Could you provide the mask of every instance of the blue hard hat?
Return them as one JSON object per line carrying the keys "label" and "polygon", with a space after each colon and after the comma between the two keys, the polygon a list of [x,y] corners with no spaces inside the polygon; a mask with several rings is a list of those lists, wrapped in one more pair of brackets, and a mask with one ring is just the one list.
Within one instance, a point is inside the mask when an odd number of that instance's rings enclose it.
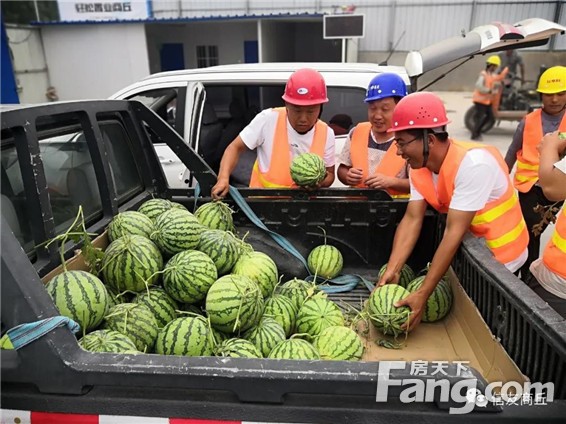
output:
{"label": "blue hard hat", "polygon": [[403,97],[407,95],[407,91],[405,83],[399,75],[392,73],[381,73],[374,77],[371,81],[366,92],[365,103],[370,102],[384,98],[391,97]]}

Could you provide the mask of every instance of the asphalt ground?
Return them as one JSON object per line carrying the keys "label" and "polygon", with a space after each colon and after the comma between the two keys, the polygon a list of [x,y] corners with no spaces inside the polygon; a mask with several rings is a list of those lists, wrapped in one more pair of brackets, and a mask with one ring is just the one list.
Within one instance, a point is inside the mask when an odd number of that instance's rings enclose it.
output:
{"label": "asphalt ground", "polygon": [[[449,136],[457,140],[466,141],[471,141],[471,134],[466,128],[464,122],[464,117],[467,110],[473,105],[471,92],[435,92],[444,101],[448,117],[452,121],[448,125]],[[504,157],[508,148],[512,141],[513,135],[518,125],[518,121],[501,121],[496,123],[493,129],[482,135],[482,142],[497,147]],[[554,229],[554,225],[550,225],[542,235],[541,242],[541,253],[546,245]]]}

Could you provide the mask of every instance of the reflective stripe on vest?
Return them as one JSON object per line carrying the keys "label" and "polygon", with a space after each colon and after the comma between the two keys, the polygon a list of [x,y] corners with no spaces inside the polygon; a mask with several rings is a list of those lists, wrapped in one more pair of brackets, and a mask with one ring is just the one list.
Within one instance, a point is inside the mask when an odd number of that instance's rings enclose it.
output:
{"label": "reflective stripe on vest", "polygon": [[[486,105],[490,105],[492,100],[492,93],[482,93],[476,88],[473,93],[473,99],[472,99],[474,103],[478,103]],[[485,70],[480,73],[484,78],[484,86],[491,90],[493,86],[494,79],[491,73],[487,73]]]}
{"label": "reflective stripe on vest", "polygon": [[[365,122],[359,124],[354,128],[351,139],[351,147],[350,151],[352,167],[361,169],[363,173],[362,180],[356,187],[367,188],[367,185],[362,182],[368,178],[369,174],[368,142],[371,130],[371,123]],[[376,168],[374,174],[380,173],[387,176],[396,177],[406,165],[406,161],[396,154],[396,146],[392,143]],[[394,198],[408,198],[409,194],[390,189],[385,190]]]}
{"label": "reflective stripe on vest", "polygon": [[[287,113],[285,108],[274,108],[273,110],[278,112],[278,118],[272,141],[272,151],[269,168],[266,172],[260,172],[258,161],[256,158],[253,168],[249,186],[253,188],[296,188],[290,174],[290,165],[291,161],[287,127]],[[326,145],[327,133],[328,126],[323,122],[318,120],[315,126],[314,131],[313,140],[309,151],[318,155],[323,159]]]}
{"label": "reflective stripe on vest", "polygon": [[554,232],[543,253],[543,263],[555,273],[564,278],[566,278],[566,207],[563,207],[557,219]]}
{"label": "reflective stripe on vest", "polygon": [[[528,192],[539,179],[538,174],[540,158],[537,148],[543,136],[542,115],[541,109],[537,109],[526,116],[523,134],[523,140],[522,147],[517,154],[517,168],[515,173],[513,182],[515,187],[519,191],[524,193]],[[566,132],[566,113],[563,117],[559,126],[559,132]]]}
{"label": "reflective stripe on vest", "polygon": [[[510,181],[507,190],[500,198],[487,203],[480,211],[476,212],[470,226],[470,231],[477,237],[484,237],[488,246],[498,261],[505,264],[519,258],[528,245],[528,231],[522,215],[518,198]],[[449,207],[454,191],[454,185],[456,176],[461,163],[466,153],[471,149],[480,148],[488,150],[496,159],[503,171],[508,174],[507,166],[496,147],[473,143],[450,141],[451,145],[441,167],[438,179],[437,188],[435,189],[431,171],[426,168],[411,170],[411,179],[416,188],[430,205],[442,213],[448,213]]]}

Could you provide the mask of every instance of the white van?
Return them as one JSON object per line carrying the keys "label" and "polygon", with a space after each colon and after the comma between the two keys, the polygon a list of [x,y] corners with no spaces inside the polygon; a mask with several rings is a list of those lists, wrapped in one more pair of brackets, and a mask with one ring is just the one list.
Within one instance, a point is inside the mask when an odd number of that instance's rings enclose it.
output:
{"label": "white van", "polygon": [[[348,115],[353,125],[367,120],[367,108],[364,101],[366,89],[371,79],[379,73],[393,72],[401,76],[408,86],[416,89],[416,79],[424,73],[459,59],[467,60],[475,55],[490,53],[500,50],[545,44],[551,35],[566,31],[565,27],[543,19],[533,18],[511,25],[496,23],[475,28],[468,33],[442,41],[417,52],[409,52],[404,67],[359,63],[267,63],[227,65],[154,74],[125,88],[112,96],[113,99],[136,99],[147,105],[166,121],[201,155],[214,171],[218,171],[219,162],[226,147],[258,112],[264,109],[283,105],[282,95],[286,81],[294,70],[305,67],[317,69],[324,77],[328,87],[329,102],[324,105],[321,119],[328,123],[337,115]],[[155,139],[154,144],[171,188],[185,187],[192,183],[190,173],[184,173],[185,167],[162,140]],[[232,175],[232,184],[247,186],[256,152],[243,156]],[[336,145],[336,154],[341,151],[346,135],[338,135]],[[335,185],[342,185],[336,178]]]}

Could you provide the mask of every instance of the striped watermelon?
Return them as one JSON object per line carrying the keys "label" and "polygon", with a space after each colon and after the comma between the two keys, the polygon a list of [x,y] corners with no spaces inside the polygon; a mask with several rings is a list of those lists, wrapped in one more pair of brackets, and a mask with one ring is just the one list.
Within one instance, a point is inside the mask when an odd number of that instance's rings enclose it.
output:
{"label": "striped watermelon", "polygon": [[227,204],[221,201],[214,201],[201,205],[195,212],[195,216],[202,225],[211,229],[226,231],[234,231],[234,226],[232,216],[233,211]]}
{"label": "striped watermelon", "polygon": [[243,275],[248,277],[258,284],[262,293],[263,297],[267,297],[272,293],[278,281],[278,271],[275,263],[267,254],[260,252],[251,252],[241,256],[232,269],[232,273],[238,275]]}
{"label": "striped watermelon", "polygon": [[339,307],[333,301],[321,296],[315,296],[305,301],[298,313],[296,325],[296,332],[307,334],[313,337],[319,335],[322,330],[331,326],[340,326],[344,325],[344,317]]}
{"label": "striped watermelon", "polygon": [[126,292],[122,293],[119,293],[110,287],[107,286],[108,298],[108,310],[112,307],[117,305],[118,304],[123,303],[127,303],[131,302],[132,297],[130,293]]}
{"label": "striped watermelon", "polygon": [[296,321],[297,310],[292,300],[286,296],[279,294],[273,294],[272,296],[267,298],[265,301],[264,317],[271,317],[282,326],[286,337],[290,336],[294,330]]}
{"label": "striped watermelon", "polygon": [[[425,306],[425,309],[421,317],[423,322],[432,322],[439,321],[447,315],[451,308],[453,301],[453,295],[451,287],[447,280],[441,279],[432,293],[429,297]],[[409,283],[407,290],[412,293],[419,289],[424,281],[425,276],[420,276]]]}
{"label": "striped watermelon", "polygon": [[274,359],[284,359],[307,360],[316,360],[320,359],[320,355],[314,346],[306,340],[298,338],[292,338],[283,341],[276,346],[269,354],[269,358]]}
{"label": "striped watermelon", "polygon": [[170,209],[174,208],[183,210],[187,210],[186,207],[178,203],[174,202],[164,199],[159,198],[155,198],[149,200],[145,202],[138,208],[138,212],[142,213],[148,217],[155,222],[158,216],[164,212]]}
{"label": "striped watermelon", "polygon": [[244,331],[257,323],[263,312],[264,304],[259,286],[246,276],[227,275],[218,279],[211,287],[206,297],[206,310],[212,326],[217,329],[224,332],[229,333],[240,331]]}
{"label": "striped watermelon", "polygon": [[212,260],[209,256],[202,252],[194,250],[187,250],[174,255],[167,263],[164,268],[163,279],[164,290],[174,299],[180,302],[192,304],[200,302],[205,299],[206,294],[211,286],[218,277],[217,268]]}
{"label": "striped watermelon", "polygon": [[107,329],[105,330],[96,330],[86,335],[79,340],[79,345],[84,349],[91,352],[129,353],[139,353],[135,345],[129,337],[116,331]]}
{"label": "striped watermelon", "polygon": [[275,288],[275,293],[281,294],[289,298],[292,302],[294,306],[297,311],[299,310],[306,299],[310,297],[316,292],[319,291],[314,283],[310,283],[301,279],[293,278],[282,285]]}
{"label": "striped watermelon", "polygon": [[203,227],[191,212],[177,208],[172,208],[162,213],[156,220],[155,225],[156,229],[152,236],[152,239],[162,252],[170,256],[185,250],[194,249],[199,243]]}
{"label": "striped watermelon", "polygon": [[197,247],[198,250],[206,254],[212,259],[216,266],[218,271],[218,275],[223,275],[229,273],[241,255],[241,240],[238,239],[230,232],[218,230],[205,230],[201,236],[200,242]]}
{"label": "striped watermelon", "polygon": [[321,331],[319,335],[315,340],[314,346],[320,354],[321,359],[334,360],[340,360],[359,361],[362,357],[364,350],[364,346],[363,342],[356,332],[347,327],[339,326],[330,326]]}
{"label": "striped watermelon", "polygon": [[250,328],[243,336],[243,338],[250,341],[257,347],[264,357],[267,357],[273,348],[282,341],[286,339],[285,331],[281,324],[271,317],[263,316],[257,326]]}
{"label": "striped watermelon", "polygon": [[106,287],[96,276],[85,271],[75,270],[71,271],[66,271],[52,278],[46,286],[46,289],[60,313],[78,323],[84,333],[88,332],[94,329],[101,323],[108,308],[109,298]]}
{"label": "striped watermelon", "polygon": [[299,186],[315,186],[324,180],[326,176],[326,169],[325,164],[322,158],[316,154],[312,153],[303,153],[294,158],[291,164],[290,169],[291,179]]}
{"label": "striped watermelon", "polygon": [[397,307],[393,306],[396,301],[406,298],[410,293],[406,289],[396,284],[387,284],[376,288],[371,294],[368,301],[368,307],[370,318],[375,327],[384,334],[397,336],[405,331],[400,327],[408,320],[411,310],[407,306]]}
{"label": "striped watermelon", "polygon": [[132,303],[140,303],[145,305],[152,311],[158,325],[158,328],[162,328],[171,321],[177,317],[177,312],[178,306],[177,302],[173,299],[161,288],[154,287],[141,292],[133,299]]}
{"label": "striped watermelon", "polygon": [[222,342],[232,337],[228,334],[220,331],[214,328],[215,327],[210,327],[212,333],[213,339],[213,345],[216,346],[221,344]]}
{"label": "striped watermelon", "polygon": [[337,276],[342,271],[343,265],[343,258],[341,252],[334,246],[324,244],[316,247],[309,253],[307,261],[310,272],[315,275],[322,277],[326,279],[331,279]]}
{"label": "striped watermelon", "polygon": [[215,355],[218,356],[238,358],[261,358],[263,357],[259,349],[251,342],[247,340],[236,338],[232,338],[222,342],[215,350]]}
{"label": "striped watermelon", "polygon": [[127,336],[133,341],[137,349],[142,352],[150,352],[154,345],[158,331],[158,327],[157,322],[151,310],[144,304],[125,303],[117,305],[110,309],[103,322],[102,327],[104,329],[114,330]]}
{"label": "striped watermelon", "polygon": [[[410,265],[404,264],[399,274],[399,279],[398,284],[403,287],[406,288],[411,281],[415,279],[415,274]],[[384,264],[380,269],[378,275],[378,282],[385,272],[387,268],[387,264]]]}
{"label": "striped watermelon", "polygon": [[209,325],[207,321],[204,317],[197,316],[195,317],[181,317],[172,321],[159,331],[155,345],[155,352],[159,354],[170,355],[193,356],[209,356],[213,354],[213,349],[211,333]]}
{"label": "striped watermelon", "polygon": [[158,272],[163,268],[163,258],[157,246],[150,240],[142,236],[134,235],[122,237],[114,241],[107,247],[102,260],[102,272],[104,280],[114,291],[122,292],[127,290],[135,292],[139,292],[156,283],[159,277]]}
{"label": "striped watermelon", "polygon": [[193,315],[200,315],[205,316],[205,313],[202,308],[201,304],[193,304],[181,303],[180,302],[178,311],[188,312]]}
{"label": "striped watermelon", "polygon": [[108,229],[108,237],[111,242],[125,235],[138,235],[150,238],[151,234],[155,231],[155,226],[152,220],[142,213],[134,211],[126,211],[116,215],[109,224]]}

